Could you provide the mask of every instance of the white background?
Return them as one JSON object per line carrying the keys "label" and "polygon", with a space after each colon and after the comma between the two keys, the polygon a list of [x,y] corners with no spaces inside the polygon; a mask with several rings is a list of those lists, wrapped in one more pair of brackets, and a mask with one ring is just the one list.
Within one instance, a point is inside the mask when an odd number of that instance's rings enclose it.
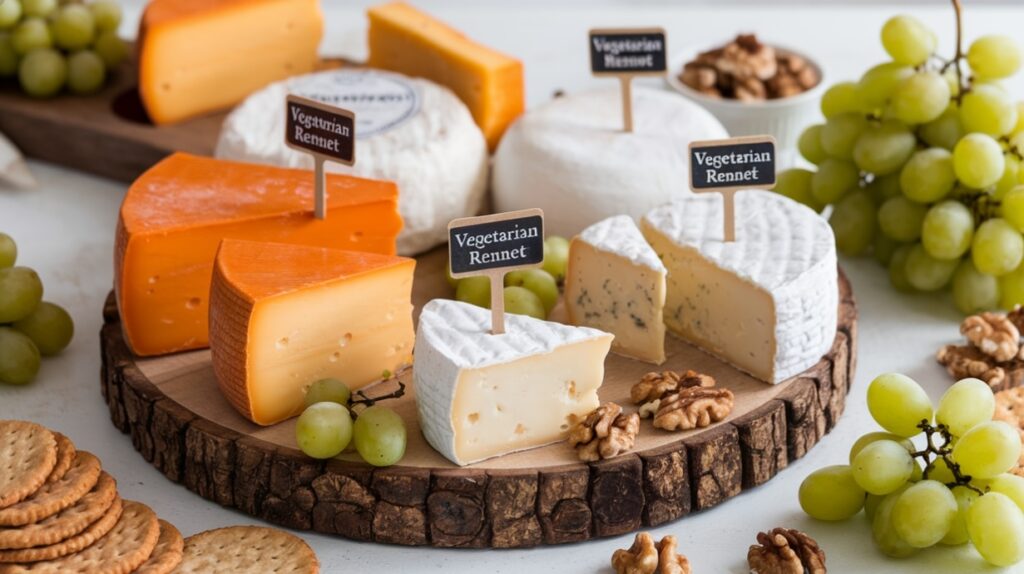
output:
{"label": "white background", "polygon": [[[117,210],[125,185],[34,162],[31,167],[42,183],[40,190],[14,192],[0,188],[0,228],[20,242],[20,263],[35,267],[45,280],[46,297],[68,307],[78,325],[75,341],[59,358],[45,361],[37,382],[24,388],[0,387],[0,418],[24,418],[46,424],[71,436],[80,447],[96,453],[118,481],[123,496],[144,501],[188,535],[206,529],[256,521],[240,513],[217,506],[166,480],[134,451],[129,440],[110,424],[98,385],[100,309],[112,282],[112,244]],[[871,260],[845,261],[860,307],[860,352],[857,375],[845,414],[834,431],[807,455],[766,484],[712,509],[656,529],[655,535],[675,534],[698,574],[746,572],[745,554],[757,531],[783,525],[808,531],[826,551],[830,572],[991,572],[969,548],[930,550],[903,562],[886,559],[872,547],[868,525],[859,516],[846,525],[812,522],[800,510],[795,497],[801,478],[820,466],[845,462],[849,446],[858,435],[873,429],[863,402],[866,385],[878,372],[902,371],[918,379],[937,400],[950,381],[932,357],[939,346],[957,339],[958,317],[946,295],[904,296],[889,289],[887,275]],[[694,3],[603,1],[450,2],[434,1],[416,2],[477,39],[525,60],[529,104],[535,106],[559,88],[570,91],[608,83],[589,76],[584,31],[591,26],[661,25],[668,29],[670,49],[690,44],[706,48],[740,31],[754,31],[766,38],[799,48],[819,60],[832,80],[852,78],[884,57],[877,37],[882,23],[889,15],[909,10],[936,29],[942,39],[942,53],[951,53],[953,18],[945,2],[915,3],[900,7],[879,3]],[[630,546],[632,535],[565,546],[508,551],[474,551],[386,546],[303,533],[319,555],[325,572],[610,572],[609,559],[615,548]],[[360,58],[365,54],[365,1],[324,0],[328,23],[322,52]],[[1020,35],[1024,5],[1014,2],[978,4],[968,0],[967,37],[995,31]],[[123,31],[132,36],[140,2],[131,1]],[[1024,97],[1024,82],[1019,75],[1009,87]]]}

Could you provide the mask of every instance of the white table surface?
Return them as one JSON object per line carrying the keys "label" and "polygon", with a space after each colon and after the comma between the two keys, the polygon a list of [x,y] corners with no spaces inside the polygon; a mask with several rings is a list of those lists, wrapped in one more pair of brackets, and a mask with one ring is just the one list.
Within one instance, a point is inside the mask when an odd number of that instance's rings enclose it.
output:
{"label": "white table surface", "polygon": [[[37,268],[45,283],[46,297],[67,307],[76,321],[77,333],[72,345],[59,357],[45,361],[36,383],[22,388],[0,386],[0,418],[23,418],[43,423],[71,436],[81,448],[94,452],[117,479],[123,496],[144,501],[188,535],[210,528],[260,522],[207,501],[168,481],[135,452],[128,438],[112,426],[98,388],[100,307],[111,287],[114,223],[125,185],[33,161],[31,166],[42,187],[28,191],[0,190],[0,229],[15,237],[20,247],[19,263]],[[989,572],[972,548],[933,548],[909,560],[891,561],[873,548],[868,525],[860,515],[847,524],[818,523],[803,515],[796,498],[799,483],[813,468],[845,462],[849,445],[862,433],[874,429],[864,404],[865,387],[875,374],[898,370],[917,378],[936,400],[950,382],[932,356],[940,345],[957,339],[957,316],[946,296],[905,296],[890,290],[886,273],[871,260],[843,261],[852,281],[860,309],[860,356],[847,410],[837,427],[814,449],[768,483],[712,509],[654,529],[655,536],[675,534],[698,574],[746,572],[745,554],[757,531],[783,525],[807,531],[825,548],[831,572]],[[583,37],[588,26],[663,25],[669,32],[670,46],[709,45],[740,31],[752,30],[816,56],[833,80],[853,77],[884,56],[877,37],[883,21],[895,12],[911,11],[939,31],[945,53],[952,41],[953,21],[945,2],[907,5],[902,10],[879,3],[844,6],[806,3],[768,6],[768,2],[722,6],[600,1],[444,2],[438,0],[419,3],[472,36],[525,60],[529,103],[536,106],[557,89],[573,90],[608,82],[589,76]],[[521,550],[447,550],[376,545],[309,533],[299,533],[315,548],[325,572],[611,572],[608,561],[614,549],[630,546],[633,535],[569,545]],[[322,50],[326,53],[363,57],[365,32],[364,1],[324,0],[328,31]],[[988,4],[970,8],[965,22],[968,37],[995,31],[1014,33],[1024,21],[1024,5]],[[132,35],[140,3],[131,0],[123,33]],[[1024,82],[1019,75],[1009,87],[1024,97]]]}

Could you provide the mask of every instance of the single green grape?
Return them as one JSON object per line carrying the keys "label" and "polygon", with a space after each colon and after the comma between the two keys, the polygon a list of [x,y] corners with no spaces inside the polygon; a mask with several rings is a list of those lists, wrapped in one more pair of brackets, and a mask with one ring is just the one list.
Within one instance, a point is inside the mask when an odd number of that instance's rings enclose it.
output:
{"label": "single green grape", "polygon": [[1008,192],[1019,185],[1020,170],[1022,169],[1020,160],[1013,154],[1004,154],[1005,167],[1002,175],[990,192],[992,197],[1001,202]]}
{"label": "single green grape", "polygon": [[976,76],[991,79],[1005,78],[1014,75],[1019,69],[1021,65],[1021,50],[1016,41],[1011,37],[1003,35],[986,35],[978,38],[972,42],[967,52],[967,62]]}
{"label": "single green grape", "polygon": [[856,113],[862,113],[860,96],[858,93],[858,85],[854,82],[840,82],[829,87],[823,94],[820,105],[822,113],[826,118],[832,118],[841,114]]}
{"label": "single green grape", "polygon": [[914,17],[905,15],[899,15],[891,18],[884,24],[881,33],[882,44],[893,60],[901,64],[912,66],[916,66],[925,62],[936,49],[936,37],[926,26]]}
{"label": "single green grape", "polygon": [[819,212],[825,207],[814,198],[811,188],[814,172],[801,168],[792,168],[781,172],[777,176],[774,191]]}
{"label": "single green grape", "polygon": [[346,407],[334,402],[318,402],[307,407],[298,418],[295,427],[296,440],[299,447],[307,456],[318,459],[326,459],[335,457],[347,447],[353,437],[353,425],[350,413]]}
{"label": "single green grape", "polygon": [[78,4],[69,4],[60,8],[53,21],[53,31],[54,41],[58,47],[67,50],[81,50],[91,45],[96,35],[96,24],[92,11],[84,5]]}
{"label": "single green grape", "polygon": [[557,236],[548,236],[544,242],[544,259],[542,268],[549,273],[560,283],[564,280],[567,269],[569,253],[569,241],[563,237]]}
{"label": "single green grape", "polygon": [[1024,257],[1024,238],[1019,231],[1006,221],[1000,218],[993,218],[984,222],[977,228],[971,245],[972,259],[978,270],[989,275],[999,276],[1010,272],[1017,268]]}
{"label": "single green grape", "polygon": [[857,256],[862,254],[871,246],[876,230],[876,206],[868,191],[858,189],[847,195],[836,204],[830,217],[829,222],[833,230],[837,248],[841,253],[851,256]]}
{"label": "single green grape", "polygon": [[97,91],[104,85],[106,70],[103,60],[94,52],[90,50],[82,50],[72,54],[68,59],[68,74],[67,83],[70,90],[77,94],[89,94]]}
{"label": "single green grape", "polygon": [[960,466],[963,473],[976,478],[987,479],[1008,471],[1015,466],[1021,452],[1021,439],[1016,429],[1001,421],[986,421],[976,425],[960,437],[953,448],[952,457]]}
{"label": "single green grape", "polygon": [[66,60],[57,50],[49,49],[39,49],[31,52],[22,59],[19,65],[19,81],[23,90],[31,96],[41,98],[51,97],[59,92],[67,80],[68,68]]}
{"label": "single green grape", "polygon": [[12,328],[0,326],[0,383],[19,385],[28,384],[34,379],[40,368],[41,360],[39,351],[29,337]]}
{"label": "single green grape", "polygon": [[957,513],[946,535],[940,540],[940,544],[952,546],[966,544],[969,540],[969,536],[967,531],[966,520],[968,510],[970,506],[981,495],[973,490],[964,486],[956,486],[951,490],[957,503]]}
{"label": "single green grape", "polygon": [[929,255],[938,259],[958,259],[964,255],[971,246],[974,230],[974,220],[971,210],[957,200],[945,200],[929,208],[922,225],[921,238],[923,246]]}
{"label": "single green grape", "polygon": [[459,280],[456,289],[455,296],[456,300],[472,304],[484,308],[489,309],[491,305],[491,281],[489,277],[483,276],[471,276]]}
{"label": "single green grape", "polygon": [[877,204],[880,205],[889,199],[901,195],[900,180],[900,173],[893,173],[885,175],[874,175],[865,188],[870,193]]}
{"label": "single green grape", "polygon": [[527,289],[539,297],[543,305],[545,318],[557,304],[560,295],[556,279],[549,273],[541,269],[528,269],[511,272],[505,275],[504,283],[506,287],[511,286],[522,287]]}
{"label": "single green grape", "polygon": [[892,255],[888,264],[888,273],[892,286],[897,290],[901,292],[912,292],[916,290],[906,277],[906,262],[915,244],[907,244],[905,243],[896,248]]}
{"label": "single green grape", "polygon": [[855,481],[850,467],[845,465],[836,465],[818,469],[809,474],[800,485],[798,497],[802,509],[810,516],[819,520],[830,521],[840,521],[848,519],[858,513],[864,505],[865,492]]}
{"label": "single green grape", "polygon": [[906,197],[918,203],[932,203],[945,197],[952,191],[956,182],[956,175],[954,170],[952,153],[945,149],[936,147],[915,152],[900,172],[900,188]]}
{"label": "single green grape", "polygon": [[833,158],[828,158],[819,164],[817,172],[813,174],[811,181],[811,190],[814,200],[820,204],[825,205],[836,203],[859,185],[859,172],[857,168],[852,162]]}
{"label": "single green grape", "polygon": [[878,216],[879,230],[896,241],[905,242],[915,241],[920,238],[925,217],[927,213],[927,207],[912,201],[903,196],[897,196],[886,201],[879,207]]}
{"label": "single green grape", "polygon": [[72,318],[65,309],[51,302],[41,301],[32,313],[13,323],[12,327],[30,337],[43,356],[52,356],[57,354],[67,347],[74,335],[74,326]]}
{"label": "single green grape", "polygon": [[0,232],[0,268],[8,268],[14,266],[17,259],[17,254],[18,252],[16,243],[12,237],[6,233]]}
{"label": "single green grape", "polygon": [[1016,304],[1024,305],[1024,263],[1015,270],[998,278],[999,292],[1000,299],[999,306],[1004,309],[1013,309]]}
{"label": "single green grape", "polygon": [[58,5],[58,0],[21,0],[22,7],[25,16],[32,17],[45,18],[54,12]]}
{"label": "single green grape", "polygon": [[867,492],[878,495],[889,494],[908,482],[912,475],[914,464],[913,458],[906,448],[899,443],[888,440],[879,440],[865,446],[857,455],[851,465],[853,476],[858,485]]}
{"label": "single green grape", "polygon": [[886,62],[873,67],[863,74],[857,85],[858,97],[870,108],[882,108],[887,104],[895,89],[901,82],[914,74],[914,68],[894,62]]}
{"label": "single green grape", "polygon": [[971,258],[964,258],[960,263],[954,273],[952,281],[952,293],[955,305],[963,314],[968,315],[997,308],[1000,304],[1001,291],[999,283],[1000,279],[980,272],[974,265]]}
{"label": "single green grape", "polygon": [[940,542],[949,532],[957,516],[958,506],[955,496],[944,484],[933,480],[923,480],[914,484],[898,496],[892,510],[892,524],[900,538],[912,546],[918,548],[927,548]]}
{"label": "single green grape", "polygon": [[995,399],[991,388],[984,382],[976,378],[965,378],[952,385],[943,395],[938,405],[935,416],[936,423],[945,424],[952,435],[960,437],[976,425],[991,420],[995,409]]}
{"label": "single green grape", "polygon": [[24,20],[13,29],[10,37],[11,45],[16,53],[20,56],[24,56],[33,51],[50,48],[52,44],[52,40],[50,31],[45,21],[40,18],[29,18]]}
{"label": "single green grape", "polygon": [[909,128],[896,121],[889,120],[878,124],[872,124],[861,133],[854,145],[852,153],[855,164],[862,170],[877,175],[884,175],[896,172],[905,164],[914,152],[916,145],[916,138]]}
{"label": "single green grape", "polygon": [[103,60],[104,64],[109,71],[117,70],[129,54],[128,45],[113,31],[104,31],[99,34],[93,46],[93,51]]}
{"label": "single green grape", "polygon": [[872,416],[881,427],[896,435],[909,438],[919,434],[923,431],[918,426],[919,422],[931,422],[933,411],[931,401],[918,383],[906,375],[895,373],[888,373],[877,376],[870,384],[867,393],[867,405]]}
{"label": "single green grape", "polygon": [[902,244],[894,240],[882,233],[875,233],[872,245],[872,253],[876,261],[883,266],[888,267],[896,251]]}
{"label": "single green grape", "polygon": [[996,183],[1002,175],[1005,167],[1005,162],[1002,149],[999,143],[990,136],[982,133],[968,133],[954,147],[953,155],[954,169],[958,179],[964,184],[975,189],[983,189]]}
{"label": "single green grape", "polygon": [[891,433],[875,431],[865,434],[858,438],[851,448],[848,457],[851,465],[856,457],[867,445],[883,440],[888,440],[898,443],[910,452],[914,451],[914,445],[910,440]]}
{"label": "single green grape", "polygon": [[972,89],[963,96],[960,109],[961,121],[966,132],[978,132],[997,137],[1008,134],[1017,122],[1016,106],[1007,92],[993,85],[975,84]]}
{"label": "single green grape", "polygon": [[20,21],[22,14],[22,6],[20,0],[5,0],[0,2],[0,30],[8,29],[12,27]]}
{"label": "single green grape", "polygon": [[1000,204],[1000,213],[1001,217],[1019,231],[1024,232],[1024,185],[1018,185],[1008,191],[1002,198]]}
{"label": "single green grape", "polygon": [[1024,512],[1024,477],[1008,473],[1003,473],[986,481],[985,485],[989,491],[1003,494],[1010,498]]}
{"label": "single green grape", "polygon": [[9,267],[0,269],[0,324],[15,322],[31,314],[40,303],[43,292],[43,285],[37,273],[29,267]]}
{"label": "single green grape", "polygon": [[959,259],[939,259],[930,255],[921,243],[910,250],[905,263],[905,272],[908,280],[918,291],[937,291],[948,285],[959,263]]}
{"label": "single green grape", "polygon": [[896,558],[904,558],[916,553],[918,549],[910,545],[899,536],[893,524],[892,516],[894,507],[900,496],[911,485],[907,484],[894,492],[887,495],[877,504],[872,521],[872,534],[877,547],[888,556]]}
{"label": "single green grape", "polygon": [[510,286],[504,288],[503,296],[506,313],[525,315],[538,319],[544,320],[546,316],[544,304],[539,296],[532,291],[524,287]]}
{"label": "single green grape", "polygon": [[321,402],[333,402],[347,407],[351,398],[351,392],[348,386],[339,380],[334,378],[324,378],[316,381],[311,384],[307,390],[304,397],[304,403],[308,407]]}
{"label": "single green grape", "polygon": [[374,405],[360,412],[354,424],[353,433],[355,446],[363,460],[374,466],[389,466],[399,462],[405,453],[407,441],[406,428],[402,419],[395,411],[380,405]]}
{"label": "single green grape", "polygon": [[116,31],[122,19],[122,10],[120,4],[112,0],[94,0],[87,5],[92,13],[98,31]]}
{"label": "single green grape", "polygon": [[1024,559],[1024,514],[1010,498],[998,492],[990,492],[981,496],[970,505],[967,512],[967,529],[970,540],[976,549],[988,563],[998,566],[1010,566]]}
{"label": "single green grape", "polygon": [[949,84],[939,73],[932,71],[923,71],[914,74],[905,79],[896,87],[892,99],[893,112],[900,121],[909,124],[923,124],[938,119],[950,104],[950,91]]}
{"label": "single green grape", "polygon": [[867,127],[867,121],[861,113],[848,113],[828,118],[821,130],[819,137],[822,149],[827,153],[829,157],[844,160],[852,160],[854,147],[860,135]]}
{"label": "single green grape", "polygon": [[798,140],[798,150],[805,159],[813,164],[817,164],[826,159],[828,155],[825,151],[821,144],[820,134],[823,128],[822,124],[818,124],[807,127],[801,134]]}
{"label": "single green grape", "polygon": [[961,123],[959,109],[950,104],[939,117],[919,127],[918,134],[928,145],[952,151],[957,143],[963,136],[965,132]]}

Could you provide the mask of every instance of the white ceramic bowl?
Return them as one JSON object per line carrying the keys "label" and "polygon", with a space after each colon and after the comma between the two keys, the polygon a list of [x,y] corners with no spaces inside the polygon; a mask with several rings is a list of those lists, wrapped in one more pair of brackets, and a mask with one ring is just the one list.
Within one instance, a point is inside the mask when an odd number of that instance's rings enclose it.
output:
{"label": "white ceramic bowl", "polygon": [[820,99],[826,85],[825,73],[820,64],[798,51],[772,44],[778,52],[796,54],[806,59],[819,73],[819,83],[806,92],[790,97],[753,102],[747,102],[731,99],[709,97],[685,85],[678,77],[685,63],[692,61],[701,50],[689,48],[675,55],[670,62],[669,72],[666,77],[668,84],[679,93],[710,111],[725,127],[732,136],[753,135],[773,135],[779,148],[780,164],[792,165],[797,156],[796,149],[798,138],[804,128],[820,119]]}

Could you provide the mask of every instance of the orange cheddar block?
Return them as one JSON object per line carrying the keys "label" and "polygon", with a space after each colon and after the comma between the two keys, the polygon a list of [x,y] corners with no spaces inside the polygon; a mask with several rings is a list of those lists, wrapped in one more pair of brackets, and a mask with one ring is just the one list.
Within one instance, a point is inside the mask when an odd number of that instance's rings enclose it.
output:
{"label": "orange cheddar block", "polygon": [[458,31],[402,2],[393,2],[369,9],[369,66],[395,71],[406,75],[423,77],[448,87],[466,104],[485,136],[491,151],[495,149],[502,135],[511,122],[524,112],[525,104],[523,65],[520,61],[479,44],[468,38]]}
{"label": "orange cheddar block", "polygon": [[328,208],[326,220],[317,220],[312,214],[314,187],[313,172],[205,158],[177,153],[158,163],[132,183],[121,206],[115,245],[115,288],[126,339],[136,355],[148,356],[206,347],[208,342],[208,304],[211,275],[217,248],[224,238],[274,241],[394,255],[395,240],[403,224],[397,210],[398,189],[394,183],[332,174],[327,176]]}
{"label": "orange cheddar block", "polygon": [[318,50],[323,28],[323,18],[317,0],[152,0],[142,16],[139,33],[139,93],[150,118],[156,124],[168,124],[235,105],[255,90],[287,77],[313,71],[317,64]]}
{"label": "orange cheddar block", "polygon": [[304,395],[312,382],[326,377],[338,378],[353,389],[378,381],[411,364],[414,339],[411,297],[415,260],[400,257],[276,243],[225,240],[218,251],[213,273],[210,306],[210,344],[214,371],[223,394],[242,415],[260,425],[271,425],[299,414],[304,406]]}

